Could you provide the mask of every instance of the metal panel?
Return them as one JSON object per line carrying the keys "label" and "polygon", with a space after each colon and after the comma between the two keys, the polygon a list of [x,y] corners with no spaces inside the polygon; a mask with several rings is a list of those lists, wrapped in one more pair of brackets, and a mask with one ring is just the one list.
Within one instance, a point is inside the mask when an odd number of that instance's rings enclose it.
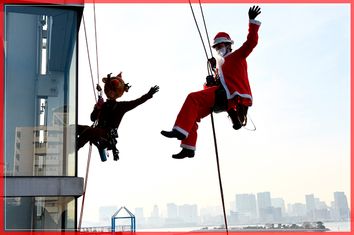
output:
{"label": "metal panel", "polygon": [[83,194],[83,178],[79,177],[21,177],[9,176],[5,178],[5,196],[8,197],[36,196],[69,196],[78,197]]}

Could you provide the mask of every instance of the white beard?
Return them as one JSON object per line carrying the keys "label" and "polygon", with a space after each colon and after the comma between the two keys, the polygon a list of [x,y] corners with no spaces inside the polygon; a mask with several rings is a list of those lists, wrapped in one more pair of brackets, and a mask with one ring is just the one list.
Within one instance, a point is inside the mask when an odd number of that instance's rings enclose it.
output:
{"label": "white beard", "polygon": [[223,57],[218,54],[216,57],[217,67],[220,68],[223,64],[225,61],[224,57]]}

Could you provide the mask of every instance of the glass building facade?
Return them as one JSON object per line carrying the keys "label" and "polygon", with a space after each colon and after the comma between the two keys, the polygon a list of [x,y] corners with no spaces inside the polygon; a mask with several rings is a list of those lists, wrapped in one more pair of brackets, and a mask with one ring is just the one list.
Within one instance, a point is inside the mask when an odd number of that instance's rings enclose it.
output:
{"label": "glass building facade", "polygon": [[[5,230],[28,230],[32,231],[41,230],[76,230],[76,200],[79,195],[75,193],[62,193],[60,186],[63,179],[66,183],[65,187],[70,189],[71,183],[77,177],[77,161],[75,148],[77,113],[77,55],[78,31],[83,9],[82,5],[73,6],[51,5],[47,6],[31,5],[4,5],[4,39],[5,64],[4,89],[4,158],[5,168],[4,189],[5,199],[4,204]],[[33,187],[16,187],[23,182],[35,185],[40,176],[45,185]]]}

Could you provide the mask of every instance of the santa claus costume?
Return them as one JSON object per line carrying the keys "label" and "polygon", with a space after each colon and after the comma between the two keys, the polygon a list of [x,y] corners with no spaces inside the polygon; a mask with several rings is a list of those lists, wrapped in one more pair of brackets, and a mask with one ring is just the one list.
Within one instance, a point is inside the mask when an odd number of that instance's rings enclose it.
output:
{"label": "santa claus costume", "polygon": [[[221,56],[216,59],[216,69],[220,84],[219,86],[213,86],[197,92],[190,93],[187,97],[177,117],[171,132],[163,131],[160,133],[167,137],[181,140],[182,151],[178,154],[171,156],[178,159],[188,157],[194,157],[194,152],[196,148],[198,122],[204,117],[208,115],[212,112],[215,101],[215,92],[220,88],[225,90],[227,101],[227,110],[229,114],[236,109],[237,105],[241,104],[243,106],[248,107],[252,105],[253,100],[247,72],[247,63],[246,59],[258,43],[258,32],[261,22],[250,18],[249,25],[249,30],[247,39],[239,49],[231,52],[231,45],[233,42],[228,34],[224,32],[220,32],[215,36],[213,46]],[[230,50],[225,52],[219,52],[217,47],[224,44],[230,46]]]}

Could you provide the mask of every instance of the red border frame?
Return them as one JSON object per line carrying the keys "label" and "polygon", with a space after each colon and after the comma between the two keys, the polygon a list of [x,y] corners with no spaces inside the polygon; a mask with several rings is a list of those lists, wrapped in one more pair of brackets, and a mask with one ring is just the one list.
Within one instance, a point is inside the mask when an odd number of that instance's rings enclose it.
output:
{"label": "red border frame", "polygon": [[[0,83],[0,94],[2,95],[0,99],[0,149],[4,150],[4,67],[4,4],[41,4],[45,3],[60,4],[70,4],[99,3],[181,3],[188,3],[188,0],[4,0],[4,2],[0,3],[0,32],[1,42],[0,51],[1,55],[0,72],[1,76]],[[30,232],[8,232],[4,231],[4,165],[4,153],[2,150],[0,160],[0,166],[2,166],[2,171],[0,168],[0,195],[3,200],[0,203],[0,234],[13,235],[35,234],[36,235],[53,235],[66,234],[70,235],[85,234],[112,234],[112,232]],[[352,23],[354,19],[353,17],[354,7],[351,0],[302,0],[298,1],[294,0],[259,0],[256,4],[267,3],[279,4],[283,3],[345,3],[350,4],[350,19]],[[353,185],[353,174],[352,170],[350,174],[351,180],[350,198],[351,216],[351,223],[350,228],[351,232],[331,232],[330,235],[351,235],[354,230],[353,217],[354,200],[353,199],[354,192]],[[180,234],[225,235],[227,232],[155,232],[136,232],[135,235],[152,235],[150,234],[165,235]],[[354,113],[353,107],[354,99],[352,92],[350,93],[350,113],[351,117],[350,124],[350,130],[351,148],[350,152],[351,156],[350,167],[354,169],[354,164],[352,160],[353,155],[352,148],[352,143],[354,128],[352,120]],[[262,234],[266,235],[271,234],[281,234],[300,235],[307,234],[307,232],[257,232],[229,232],[230,235],[251,235]],[[201,0],[204,3],[248,3],[253,4],[252,1],[242,0]],[[351,39],[350,46],[350,57],[351,69],[353,64],[353,35],[354,27],[351,22],[350,29],[350,35]],[[352,77],[352,72],[350,69],[350,76],[351,80],[350,91],[354,90],[354,83]],[[310,235],[325,235],[321,232],[309,232]],[[128,234],[128,232],[118,232],[116,234]],[[198,3],[199,0],[191,0],[192,3]]]}

